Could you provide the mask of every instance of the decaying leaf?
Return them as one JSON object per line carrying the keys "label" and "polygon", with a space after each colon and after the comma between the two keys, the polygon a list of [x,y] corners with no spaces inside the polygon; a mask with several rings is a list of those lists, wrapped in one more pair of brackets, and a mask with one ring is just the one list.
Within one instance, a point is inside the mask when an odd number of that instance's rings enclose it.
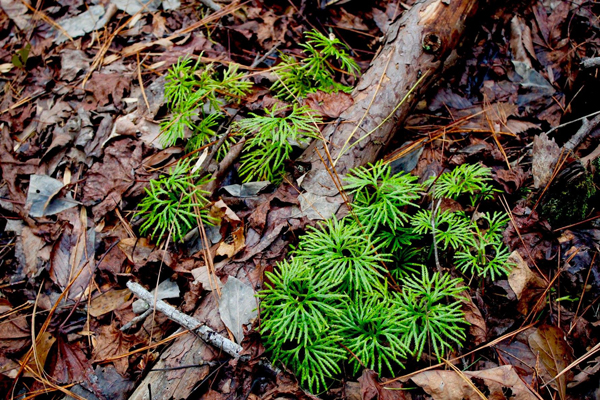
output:
{"label": "decaying leaf", "polygon": [[62,182],[45,175],[30,175],[30,183],[27,196],[27,204],[31,205],[29,214],[33,217],[37,218],[56,214],[60,212],[76,206],[78,203],[71,196],[68,192],[65,198],[57,197],[64,186]]}
{"label": "decaying leaf", "polygon": [[316,93],[311,93],[307,95],[305,102],[307,106],[322,116],[332,118],[338,118],[341,114],[344,111],[353,104],[352,96],[341,91],[333,93],[326,93],[318,90]]}
{"label": "decaying leaf", "polygon": [[534,180],[534,187],[538,188],[546,186],[552,175],[554,167],[556,164],[560,155],[560,149],[554,140],[549,139],[545,132],[533,138],[532,163],[532,172]]}
{"label": "decaying leaf", "polygon": [[[547,377],[551,379],[555,377],[573,361],[573,351],[564,338],[565,333],[560,328],[549,325],[541,325],[536,331],[529,336],[529,344],[533,352],[539,357],[540,363],[544,368],[547,373]],[[566,398],[567,383],[571,381],[574,374],[570,371],[551,382],[552,387],[556,388],[559,395],[562,400]]]}
{"label": "decaying leaf", "polygon": [[252,322],[258,315],[255,293],[251,286],[245,284],[241,281],[233,276],[229,276],[228,280],[221,290],[222,294],[219,304],[219,310],[222,320],[235,337],[237,342],[241,343],[244,337],[244,326]]}
{"label": "decaying leaf", "polygon": [[[537,398],[521,380],[513,367],[509,365],[474,372],[468,371],[462,373],[472,381],[474,377],[487,388],[488,398],[495,399],[535,400]],[[480,395],[460,376],[455,371],[433,370],[422,372],[410,378],[411,380],[432,396],[434,400],[454,400],[458,399],[471,400],[481,400]],[[476,386],[481,390],[480,385]]]}
{"label": "decaying leaf", "polygon": [[95,297],[90,301],[89,313],[95,318],[108,313],[120,307],[131,298],[132,293],[127,289],[120,290],[110,290]]}
{"label": "decaying leaf", "polygon": [[509,275],[508,280],[510,286],[519,300],[518,311],[525,315],[529,313],[531,307],[535,305],[538,301],[540,296],[546,288],[545,282],[535,273],[528,267],[527,263],[516,250],[510,256],[508,261],[515,265]]}

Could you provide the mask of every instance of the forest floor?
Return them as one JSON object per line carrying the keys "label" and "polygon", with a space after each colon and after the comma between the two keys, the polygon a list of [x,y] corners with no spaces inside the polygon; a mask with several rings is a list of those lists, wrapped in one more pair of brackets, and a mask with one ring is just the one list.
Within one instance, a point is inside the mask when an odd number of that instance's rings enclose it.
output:
{"label": "forest floor", "polygon": [[[149,185],[177,161],[188,156],[183,140],[166,149],[160,140],[161,122],[173,117],[163,94],[167,71],[184,56],[192,57],[218,71],[235,62],[253,84],[251,92],[221,110],[230,122],[285,102],[269,91],[281,52],[302,58],[303,33],[311,29],[340,38],[364,73],[379,50],[388,26],[413,6],[411,1],[356,1],[260,0],[221,2],[218,12],[197,1],[58,0],[49,1],[0,0],[0,131],[0,393],[12,399],[46,398],[111,399],[244,399],[313,398],[283,366],[278,374],[264,366],[259,317],[244,323],[223,317],[243,309],[256,311],[266,272],[288,256],[290,239],[273,239],[283,231],[294,237],[305,224],[315,225],[319,218],[308,214],[292,188],[274,196],[275,184],[242,185],[235,158],[210,197],[222,223],[202,234],[193,232],[182,242],[152,240],[139,232],[143,220],[135,215]],[[451,267],[444,267],[454,276],[465,278],[470,297],[462,309],[469,324],[465,344],[449,354],[445,365],[427,354],[392,375],[378,376],[367,369],[354,375],[349,367],[318,397],[358,399],[600,399],[600,271],[597,256],[600,246],[599,174],[595,161],[600,155],[599,67],[581,64],[600,53],[600,5],[595,1],[535,0],[514,5],[492,3],[480,6],[478,25],[467,27],[467,39],[457,51],[457,59],[427,91],[379,157],[423,179],[466,163],[480,163],[492,169],[496,211],[508,212],[511,220],[503,233],[504,243],[513,254],[512,272],[507,277],[470,279]],[[136,281],[152,291],[161,282],[158,297],[240,345],[249,359],[233,359],[157,311],[124,329],[140,313],[126,282]],[[303,101],[319,112],[327,125],[352,103],[351,96],[324,96],[320,93]],[[232,300],[228,282],[239,282],[250,294]],[[296,180],[294,160],[287,160],[284,168]],[[458,202],[444,207],[466,209],[471,205]],[[148,391],[153,378],[165,385]],[[343,84],[354,85],[356,80],[346,75]],[[317,213],[332,214],[317,203]],[[223,124],[216,128],[220,135],[229,128]]]}

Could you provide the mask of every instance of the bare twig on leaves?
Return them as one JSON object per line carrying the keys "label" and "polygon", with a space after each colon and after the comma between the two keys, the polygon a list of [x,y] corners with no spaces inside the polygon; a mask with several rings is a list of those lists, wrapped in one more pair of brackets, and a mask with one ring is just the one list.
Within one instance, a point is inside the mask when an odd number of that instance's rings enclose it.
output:
{"label": "bare twig on leaves", "polygon": [[220,349],[232,357],[245,361],[250,357],[246,355],[241,355],[242,350],[241,346],[224,337],[209,327],[190,316],[177,310],[174,307],[159,299],[154,302],[154,295],[139,284],[135,282],[129,281],[127,285],[131,292],[162,313],[170,319],[191,331],[195,332],[206,342]]}

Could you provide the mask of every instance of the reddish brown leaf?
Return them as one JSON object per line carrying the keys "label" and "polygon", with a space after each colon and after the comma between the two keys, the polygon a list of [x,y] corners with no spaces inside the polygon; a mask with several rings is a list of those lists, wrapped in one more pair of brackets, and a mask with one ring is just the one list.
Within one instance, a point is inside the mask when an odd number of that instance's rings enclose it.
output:
{"label": "reddish brown leaf", "polygon": [[[559,328],[549,325],[541,325],[536,331],[529,336],[529,344],[532,350],[539,358],[541,365],[545,368],[547,378],[552,379],[565,369],[573,360],[573,351],[564,338],[565,333]],[[551,382],[550,385],[556,389],[561,399],[566,399],[567,383],[571,381],[573,374],[571,370]]]}
{"label": "reddish brown leaf", "polygon": [[[104,73],[94,72],[91,79],[87,82],[86,89],[92,92],[99,106],[107,105],[111,102],[119,106],[124,93],[129,87],[130,83],[130,78],[123,74],[117,73],[112,73],[108,74]],[[108,98],[112,95],[112,99]]]}
{"label": "reddish brown leaf", "polygon": [[[127,353],[135,346],[143,342],[134,335],[128,335],[122,332],[112,325],[100,327],[96,334],[96,345],[94,349],[94,361],[101,361],[108,358],[122,355]],[[124,377],[127,372],[129,365],[129,357],[123,357],[112,361],[118,373]]]}
{"label": "reddish brown leaf", "polygon": [[57,350],[50,375],[60,383],[67,383],[78,382],[86,380],[93,372],[90,361],[84,352],[81,342],[68,343],[63,336],[59,335],[57,342]]}
{"label": "reddish brown leaf", "polygon": [[379,383],[377,379],[377,373],[368,369],[364,369],[361,376],[358,380],[360,384],[360,389],[363,400],[403,400],[408,398],[404,391],[400,390],[394,390],[402,387],[401,382],[393,382],[389,384]]}
{"label": "reddish brown leaf", "polygon": [[[18,314],[5,318],[0,325],[0,356],[9,355],[19,352],[27,348],[31,341],[30,327],[25,316],[21,316]],[[12,310],[11,304],[5,299],[0,299],[0,315],[6,314]]]}
{"label": "reddish brown leaf", "polygon": [[135,182],[135,175],[134,170],[141,165],[142,148],[141,143],[128,138],[113,142],[105,149],[103,162],[94,164],[87,175],[85,184],[83,188],[83,203],[87,206],[93,206],[94,219],[98,220],[103,217],[106,213],[117,207],[120,203],[123,195]]}
{"label": "reddish brown leaf", "polygon": [[326,93],[318,90],[317,92],[308,94],[306,98],[305,103],[308,107],[316,111],[322,116],[332,118],[338,118],[341,114],[344,111],[353,104],[352,96],[344,92],[330,93]]}

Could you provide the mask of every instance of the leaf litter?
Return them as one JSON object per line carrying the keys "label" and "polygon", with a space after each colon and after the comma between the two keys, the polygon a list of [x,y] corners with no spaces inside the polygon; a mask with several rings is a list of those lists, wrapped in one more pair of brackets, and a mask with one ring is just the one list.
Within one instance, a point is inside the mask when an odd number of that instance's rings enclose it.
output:
{"label": "leaf litter", "polygon": [[[279,52],[300,55],[300,33],[316,23],[349,43],[360,65],[366,67],[379,47],[378,39],[411,2],[322,2],[317,8],[298,1],[265,3],[257,1],[179,34],[203,18],[176,1],[113,1],[90,4],[76,0],[61,0],[40,6],[39,18],[22,1],[2,0],[1,71],[6,85],[1,104],[0,187],[3,230],[0,235],[0,391],[8,393],[15,382],[23,393],[45,387],[35,379],[43,372],[60,384],[78,383],[68,389],[85,398],[143,399],[148,393],[142,376],[159,376],[151,384],[153,393],[176,398],[311,398],[286,371],[274,376],[258,362],[264,351],[259,339],[260,315],[255,293],[263,287],[264,274],[288,254],[290,245],[312,221],[348,212],[327,171],[305,171],[300,163],[285,166],[293,179],[278,190],[268,182],[242,183],[232,169],[213,197],[221,223],[207,229],[208,246],[190,244],[167,246],[138,236],[140,221],[132,216],[150,180],[186,153],[181,147],[160,152],[160,121],[167,117],[163,75],[181,55],[248,66],[268,53],[259,68],[273,66]],[[449,70],[433,92],[427,94],[386,151],[419,142],[413,173],[423,176],[467,162],[482,162],[493,168],[496,187],[504,191],[512,219],[503,235],[516,264],[506,281],[471,283],[464,311],[470,323],[468,344],[455,352],[460,355],[480,345],[479,358],[464,359],[464,377],[449,368],[418,372],[407,382],[391,382],[366,370],[361,377],[349,374],[323,398],[478,398],[473,386],[491,398],[580,398],[592,398],[600,371],[595,357],[564,372],[566,366],[598,345],[597,301],[600,278],[595,255],[599,244],[598,224],[573,220],[574,227],[559,232],[537,205],[542,188],[552,184],[558,172],[573,179],[577,172],[560,165],[561,148],[582,124],[561,125],[594,113],[595,73],[579,69],[580,60],[594,55],[598,42],[597,10],[590,4],[573,5],[564,1],[537,1],[517,13],[505,9],[479,27],[459,69]],[[248,363],[231,360],[190,333],[158,344],[178,329],[162,315],[147,318],[121,333],[120,328],[135,317],[133,301],[124,283],[131,277],[153,288],[159,281],[171,282],[171,301],[225,336],[228,330],[252,357]],[[268,93],[270,73],[258,70],[253,78],[260,89],[225,112],[245,114],[281,103]],[[353,103],[351,94],[311,93],[305,101],[325,118],[335,119]],[[18,378],[21,357],[32,348],[31,331],[39,332],[45,317],[30,317],[34,301],[45,313],[57,306],[37,345],[38,364],[29,359],[30,371]],[[587,143],[562,156],[592,164],[598,134],[591,133]],[[486,343],[519,328],[534,310],[539,324],[488,348]],[[96,60],[98,47],[111,44],[103,59]],[[414,371],[427,366],[427,359],[408,366]],[[599,211],[592,207],[586,218],[594,219]],[[149,344],[151,349],[131,354]]]}

